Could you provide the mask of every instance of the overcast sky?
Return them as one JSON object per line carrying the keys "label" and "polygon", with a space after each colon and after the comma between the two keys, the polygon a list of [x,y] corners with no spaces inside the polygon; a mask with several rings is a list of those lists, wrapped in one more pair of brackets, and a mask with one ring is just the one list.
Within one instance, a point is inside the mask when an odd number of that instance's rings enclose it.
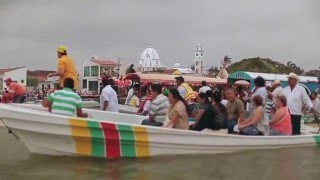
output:
{"label": "overcast sky", "polygon": [[320,66],[320,33],[320,0],[314,0],[103,0],[99,1],[89,0],[26,0],[22,1],[10,0],[0,0],[0,68],[20,66],[26,65],[31,69],[56,69],[56,48],[62,44],[68,46],[70,55],[80,67],[82,60],[87,60],[93,55],[115,60],[120,57],[123,64],[138,63],[140,54],[151,41],[152,47],[157,50],[164,65],[171,66],[176,62],[188,67],[193,63],[194,53],[197,44],[200,43],[204,47],[206,66],[218,65],[221,58],[225,55],[229,55],[235,61],[251,57],[266,57],[283,62],[292,61],[304,68],[308,69]]}

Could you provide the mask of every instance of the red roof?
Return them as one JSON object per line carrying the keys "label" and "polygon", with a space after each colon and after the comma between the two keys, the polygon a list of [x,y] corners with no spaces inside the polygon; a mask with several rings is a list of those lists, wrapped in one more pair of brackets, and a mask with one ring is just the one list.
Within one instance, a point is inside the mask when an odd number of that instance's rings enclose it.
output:
{"label": "red roof", "polygon": [[116,62],[111,60],[98,59],[96,60],[91,60],[91,61],[96,63],[102,66],[111,67],[115,67],[120,66],[120,64]]}
{"label": "red roof", "polygon": [[0,75],[4,75],[7,71],[8,72],[20,69],[25,68],[26,68],[26,66],[22,66],[20,67],[10,68],[4,69],[0,69]]}
{"label": "red roof", "polygon": [[30,78],[32,78],[36,79],[40,81],[46,81],[47,79],[47,77],[49,73],[53,73],[54,71],[41,70],[37,70],[33,71],[28,70],[27,72],[27,76]]}

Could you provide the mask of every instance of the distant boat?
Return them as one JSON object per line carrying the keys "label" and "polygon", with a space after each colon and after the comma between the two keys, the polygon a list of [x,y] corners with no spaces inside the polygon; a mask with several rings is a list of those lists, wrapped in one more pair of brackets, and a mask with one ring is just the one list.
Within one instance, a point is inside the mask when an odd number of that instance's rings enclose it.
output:
{"label": "distant boat", "polygon": [[65,156],[82,156],[108,158],[133,157],[136,158],[163,155],[194,154],[205,154],[228,153],[244,150],[257,149],[269,149],[284,148],[302,146],[313,146],[320,145],[320,135],[306,132],[302,135],[298,136],[247,136],[220,134],[216,132],[200,132],[185,130],[169,129],[157,127],[144,126],[140,125],[141,121],[146,117],[141,116],[92,110],[84,110],[92,116],[91,118],[79,118],[52,114],[48,112],[40,106],[29,104],[16,105],[10,104],[0,104],[0,117],[4,124],[12,130],[25,144],[31,153],[36,153],[48,155]]}

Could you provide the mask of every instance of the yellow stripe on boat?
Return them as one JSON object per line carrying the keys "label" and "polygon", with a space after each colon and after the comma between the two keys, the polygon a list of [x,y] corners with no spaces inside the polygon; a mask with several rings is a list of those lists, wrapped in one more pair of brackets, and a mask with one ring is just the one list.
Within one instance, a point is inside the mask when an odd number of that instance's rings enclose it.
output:
{"label": "yellow stripe on boat", "polygon": [[150,156],[149,139],[147,129],[145,127],[137,126],[133,126],[133,128],[136,144],[136,157],[148,157]]}
{"label": "yellow stripe on boat", "polygon": [[92,152],[92,146],[90,130],[88,126],[86,121],[80,120],[74,117],[73,117],[69,119],[69,122],[71,126],[71,132],[76,145],[76,153],[78,154],[91,156]]}

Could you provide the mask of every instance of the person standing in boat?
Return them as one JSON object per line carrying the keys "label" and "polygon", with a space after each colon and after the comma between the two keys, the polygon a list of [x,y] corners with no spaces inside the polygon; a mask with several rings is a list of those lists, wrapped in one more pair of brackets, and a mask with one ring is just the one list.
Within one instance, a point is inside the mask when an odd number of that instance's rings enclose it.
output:
{"label": "person standing in boat", "polygon": [[285,90],[281,87],[281,83],[280,80],[275,80],[272,85],[272,86],[274,89],[272,93],[271,92],[272,97],[281,96],[283,95],[283,90]]}
{"label": "person standing in boat", "polygon": [[188,84],[184,82],[184,78],[181,76],[177,77],[176,78],[177,88],[180,94],[186,101],[186,102],[190,103],[192,99],[195,99],[196,98],[195,93],[191,86]]}
{"label": "person standing in boat", "polygon": [[288,77],[288,82],[289,86],[285,87],[284,90],[284,95],[286,96],[287,100],[287,104],[290,111],[292,124],[292,134],[295,135],[300,135],[301,133],[301,120],[302,108],[304,104],[310,109],[308,110],[312,110],[313,106],[313,105],[306,91],[303,87],[298,84],[299,78],[295,73],[290,73]]}
{"label": "person standing in boat", "polygon": [[8,88],[8,92],[5,94],[4,95],[2,99],[2,102],[7,103],[11,101],[14,103],[24,103],[27,93],[24,87],[21,85],[15,82],[10,78],[9,78],[5,80],[6,85]]}
{"label": "person standing in boat", "polygon": [[162,126],[165,119],[162,119],[162,117],[166,116],[169,106],[169,101],[167,97],[162,94],[162,86],[159,84],[153,84],[151,87],[152,100],[151,104],[151,108],[149,114],[149,118],[145,120],[142,121],[142,125],[161,126]]}
{"label": "person standing in boat", "polygon": [[112,87],[112,86],[114,83],[114,81],[110,78],[102,80],[102,83],[104,87],[100,95],[100,110],[105,111],[115,112],[119,112],[118,97],[116,92]]}
{"label": "person standing in boat", "polygon": [[234,89],[232,88],[230,88],[225,91],[228,102],[227,103],[227,121],[228,133],[230,134],[234,133],[234,126],[238,124],[238,122],[241,123],[244,121],[244,112],[245,114],[244,104],[241,100],[236,97],[236,93]]}
{"label": "person standing in boat", "polygon": [[58,62],[58,71],[53,73],[48,74],[48,77],[58,76],[60,77],[59,82],[59,89],[64,87],[64,81],[66,78],[70,78],[73,79],[74,83],[74,87],[71,88],[75,90],[76,90],[78,86],[78,76],[75,64],[73,60],[68,56],[67,52],[67,48],[64,46],[60,46],[57,51],[57,55],[59,59]]}
{"label": "person standing in boat", "polygon": [[76,93],[73,91],[74,85],[74,80],[70,78],[66,78],[63,83],[65,87],[61,90],[56,91],[42,101],[42,106],[49,109],[49,111],[55,114],[65,115],[70,116],[74,116],[75,114],[79,117],[88,117],[88,114],[84,113],[82,110],[83,105],[81,97]]}

